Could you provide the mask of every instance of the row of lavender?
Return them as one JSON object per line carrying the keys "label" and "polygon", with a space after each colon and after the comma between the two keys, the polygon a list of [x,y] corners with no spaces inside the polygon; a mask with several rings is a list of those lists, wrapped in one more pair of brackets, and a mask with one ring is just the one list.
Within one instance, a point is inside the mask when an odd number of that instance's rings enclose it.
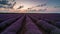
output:
{"label": "row of lavender", "polygon": [[0,14],[0,34],[60,34],[60,14]]}

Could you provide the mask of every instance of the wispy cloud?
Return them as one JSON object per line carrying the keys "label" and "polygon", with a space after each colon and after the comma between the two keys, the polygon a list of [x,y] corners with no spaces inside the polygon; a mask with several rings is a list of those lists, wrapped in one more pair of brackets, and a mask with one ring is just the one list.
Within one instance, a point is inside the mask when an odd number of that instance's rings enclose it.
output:
{"label": "wispy cloud", "polygon": [[60,6],[54,6],[54,8],[60,8]]}
{"label": "wispy cloud", "polygon": [[38,5],[35,7],[42,7],[47,5],[45,2],[44,4]]}

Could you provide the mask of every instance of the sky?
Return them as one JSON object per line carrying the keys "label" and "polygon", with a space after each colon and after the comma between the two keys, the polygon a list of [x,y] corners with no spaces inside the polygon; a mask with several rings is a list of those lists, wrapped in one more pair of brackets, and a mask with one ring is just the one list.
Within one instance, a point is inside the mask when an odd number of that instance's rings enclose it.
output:
{"label": "sky", "polygon": [[[7,1],[9,1],[9,2],[6,2],[6,0],[4,0],[5,2],[1,2],[2,0],[0,0],[0,8],[11,8],[13,6],[13,8],[14,10],[11,10],[9,12],[13,11],[13,12],[16,12],[15,10],[17,10],[17,14],[20,9],[23,12],[23,11],[26,11],[27,12],[28,11],[29,12],[30,11],[31,13],[34,12],[34,13],[60,13],[60,0],[7,0]],[[16,4],[13,6],[14,3]],[[1,9],[0,9],[0,12],[1,12]],[[16,2],[16,3],[15,2]]]}

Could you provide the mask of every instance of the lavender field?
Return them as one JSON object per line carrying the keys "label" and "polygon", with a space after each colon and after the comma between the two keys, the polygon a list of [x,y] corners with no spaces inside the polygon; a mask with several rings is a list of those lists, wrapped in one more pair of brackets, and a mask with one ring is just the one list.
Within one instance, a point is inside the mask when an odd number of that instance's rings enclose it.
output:
{"label": "lavender field", "polygon": [[16,14],[10,13],[11,14],[7,13],[3,13],[5,14],[0,13],[0,34],[60,34],[60,14],[54,13],[32,13],[34,14],[30,13],[22,13],[18,14],[20,13],[14,13]]}

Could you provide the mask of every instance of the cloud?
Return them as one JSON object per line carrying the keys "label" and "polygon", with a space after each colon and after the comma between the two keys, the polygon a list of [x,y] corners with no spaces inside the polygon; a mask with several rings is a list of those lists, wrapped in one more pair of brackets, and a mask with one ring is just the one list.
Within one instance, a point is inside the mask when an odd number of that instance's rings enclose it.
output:
{"label": "cloud", "polygon": [[21,6],[16,9],[20,9],[24,7],[25,6]]}
{"label": "cloud", "polygon": [[0,5],[0,8],[4,7]]}
{"label": "cloud", "polygon": [[6,5],[7,3],[8,5],[8,1],[4,0],[2,0],[1,2],[0,0],[0,4]]}
{"label": "cloud", "polygon": [[40,9],[37,11],[46,11],[48,9],[46,8],[44,9]]}
{"label": "cloud", "polygon": [[56,6],[53,8],[60,8],[60,6]]}
{"label": "cloud", "polygon": [[[47,3],[43,3],[44,4],[36,5],[29,8],[27,9],[32,11],[37,11],[37,10],[35,10],[35,9],[38,9],[38,11],[46,11],[47,10],[47,8],[43,6],[47,6]],[[39,8],[40,6],[41,8]],[[44,7],[44,10],[43,7]],[[34,9],[34,10],[33,10]]]}
{"label": "cloud", "polygon": [[47,3],[45,3],[43,4],[37,5],[29,8],[27,9],[32,9],[38,7],[43,7],[47,5]]}
{"label": "cloud", "polygon": [[[12,7],[12,3],[9,3],[9,0],[1,0],[0,3],[0,8],[7,8]],[[13,1],[14,1],[15,0],[13,0]]]}
{"label": "cloud", "polygon": [[47,5],[45,2],[44,4],[38,5],[35,7],[42,7]]}
{"label": "cloud", "polygon": [[35,7],[40,7],[42,5],[38,5]]}

